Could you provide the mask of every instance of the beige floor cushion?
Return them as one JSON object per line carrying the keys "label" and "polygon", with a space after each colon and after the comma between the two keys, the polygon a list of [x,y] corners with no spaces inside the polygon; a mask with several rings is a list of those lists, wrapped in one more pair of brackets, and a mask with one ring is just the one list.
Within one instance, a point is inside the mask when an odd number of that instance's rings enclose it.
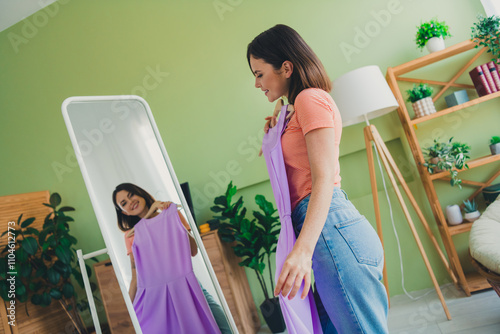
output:
{"label": "beige floor cushion", "polygon": [[500,274],[500,195],[494,202],[489,205],[481,217],[473,223],[470,234],[469,243],[470,252],[473,258],[484,266],[496,273]]}

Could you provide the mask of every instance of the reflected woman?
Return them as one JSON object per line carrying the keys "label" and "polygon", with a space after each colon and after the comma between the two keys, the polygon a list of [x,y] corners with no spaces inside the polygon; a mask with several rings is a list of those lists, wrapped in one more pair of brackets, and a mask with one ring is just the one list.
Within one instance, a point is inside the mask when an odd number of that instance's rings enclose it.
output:
{"label": "reflected woman", "polygon": [[131,183],[124,183],[117,186],[112,196],[120,229],[125,232],[125,240],[132,267],[132,279],[129,292],[142,330],[145,334],[160,333],[232,333],[220,305],[201,287],[193,272],[191,258],[197,254],[198,249],[187,222],[184,217],[171,202],[156,201],[147,191]]}

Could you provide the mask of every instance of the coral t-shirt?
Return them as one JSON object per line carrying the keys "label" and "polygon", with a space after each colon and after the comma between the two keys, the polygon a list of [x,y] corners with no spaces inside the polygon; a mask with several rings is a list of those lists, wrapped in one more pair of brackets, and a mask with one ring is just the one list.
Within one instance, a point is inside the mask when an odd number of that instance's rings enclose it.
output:
{"label": "coral t-shirt", "polygon": [[311,170],[306,147],[305,136],[308,132],[320,128],[334,128],[335,138],[334,166],[335,174],[335,186],[339,188],[341,183],[339,160],[339,147],[342,130],[342,123],[340,114],[336,105],[332,98],[326,91],[316,88],[309,88],[302,91],[297,95],[294,105],[295,113],[291,118],[286,128],[282,137],[282,148],[290,193],[292,211],[299,202],[311,193],[312,185]]}
{"label": "coral t-shirt", "polygon": [[127,254],[128,256],[131,252],[132,254],[132,247],[134,239],[134,235],[127,237],[128,231],[124,234],[126,248],[127,250]]}

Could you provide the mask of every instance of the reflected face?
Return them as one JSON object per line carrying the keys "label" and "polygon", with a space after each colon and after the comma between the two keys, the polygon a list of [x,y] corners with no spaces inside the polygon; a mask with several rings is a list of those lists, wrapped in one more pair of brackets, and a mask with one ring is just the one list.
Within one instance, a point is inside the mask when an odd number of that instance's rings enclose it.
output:
{"label": "reflected face", "polygon": [[146,205],[146,201],[143,197],[133,194],[130,191],[122,190],[116,193],[116,202],[122,210],[123,214],[130,216],[137,216],[143,218],[147,213],[149,209]]}
{"label": "reflected face", "polygon": [[253,56],[250,56],[250,63],[251,69],[255,76],[255,87],[260,89],[265,92],[269,102],[273,102],[282,97],[288,95],[289,81],[287,78],[287,74],[283,66],[280,70],[275,70],[273,66],[261,59],[254,58]]}

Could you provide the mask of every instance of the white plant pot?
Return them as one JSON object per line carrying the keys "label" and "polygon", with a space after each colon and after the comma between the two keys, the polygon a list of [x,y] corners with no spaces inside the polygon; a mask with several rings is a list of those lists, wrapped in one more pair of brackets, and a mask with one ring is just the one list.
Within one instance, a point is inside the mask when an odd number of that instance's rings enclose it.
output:
{"label": "white plant pot", "polygon": [[436,111],[434,104],[431,97],[427,97],[425,98],[417,101],[412,104],[413,109],[415,113],[415,118],[419,118],[428,115],[435,113]]}
{"label": "white plant pot", "polygon": [[475,211],[470,213],[465,213],[464,219],[468,221],[471,222],[472,222],[476,220],[480,217],[481,213],[480,215],[479,211]]}
{"label": "white plant pot", "polygon": [[493,156],[494,155],[500,154],[500,143],[495,144],[491,145],[490,146],[490,150]]}
{"label": "white plant pot", "polygon": [[457,225],[462,223],[463,219],[461,211],[459,205],[455,204],[456,205],[450,205],[446,207],[446,212],[447,220],[449,225]]}
{"label": "white plant pot", "polygon": [[445,49],[445,45],[443,37],[432,37],[427,41],[426,46],[427,50],[431,53]]}

